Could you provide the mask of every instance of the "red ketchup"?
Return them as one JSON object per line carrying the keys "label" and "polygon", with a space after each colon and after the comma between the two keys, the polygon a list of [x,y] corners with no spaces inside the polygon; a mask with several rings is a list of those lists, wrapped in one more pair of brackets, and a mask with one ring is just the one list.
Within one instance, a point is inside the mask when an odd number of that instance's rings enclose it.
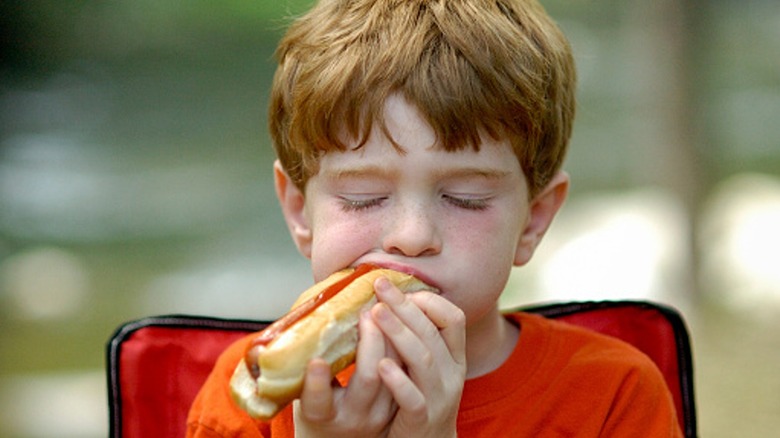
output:
{"label": "red ketchup", "polygon": [[362,264],[356,268],[354,272],[328,287],[317,295],[302,303],[280,318],[260,332],[256,338],[249,344],[245,351],[244,357],[248,370],[255,380],[260,377],[260,371],[257,360],[260,349],[256,347],[265,346],[275,339],[278,335],[291,326],[314,311],[320,306],[338,293],[357,278],[379,267],[371,264]]}

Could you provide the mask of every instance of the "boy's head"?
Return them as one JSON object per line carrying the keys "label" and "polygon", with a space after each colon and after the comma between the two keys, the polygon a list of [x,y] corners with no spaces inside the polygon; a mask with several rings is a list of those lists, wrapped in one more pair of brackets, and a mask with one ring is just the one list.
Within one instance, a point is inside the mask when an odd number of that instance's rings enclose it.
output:
{"label": "boy's head", "polygon": [[280,44],[277,55],[280,63],[274,80],[269,115],[271,133],[279,160],[294,184],[303,191],[309,178],[317,173],[319,160],[324,152],[347,149],[347,144],[364,144],[376,123],[385,133],[383,113],[386,99],[397,92],[415,106],[435,131],[438,146],[448,150],[479,147],[480,134],[510,142],[526,178],[530,197],[540,192],[559,169],[564,158],[573,123],[575,77],[574,64],[567,40],[535,0],[321,0],[309,13],[294,23]]}

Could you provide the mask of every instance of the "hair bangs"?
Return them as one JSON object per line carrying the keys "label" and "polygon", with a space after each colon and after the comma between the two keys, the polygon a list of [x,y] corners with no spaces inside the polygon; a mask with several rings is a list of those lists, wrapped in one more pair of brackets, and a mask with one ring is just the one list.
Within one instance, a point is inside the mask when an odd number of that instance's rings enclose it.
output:
{"label": "hair bangs", "polygon": [[384,104],[391,94],[398,93],[417,108],[436,134],[436,146],[451,151],[480,147],[480,135],[509,141],[525,173],[532,193],[542,188],[560,166],[570,134],[574,110],[574,69],[568,42],[536,2],[469,0],[321,1],[310,13],[294,23],[281,43],[277,54],[280,64],[273,84],[269,120],[278,157],[294,182],[303,188],[308,177],[316,172],[319,156],[330,151],[361,147],[378,128],[401,152],[384,123]]}

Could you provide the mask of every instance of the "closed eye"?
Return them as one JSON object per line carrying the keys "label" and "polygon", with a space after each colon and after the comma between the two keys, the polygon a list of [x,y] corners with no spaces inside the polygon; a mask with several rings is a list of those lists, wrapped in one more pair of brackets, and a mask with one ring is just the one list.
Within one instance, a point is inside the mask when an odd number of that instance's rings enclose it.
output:
{"label": "closed eye", "polygon": [[457,195],[445,194],[442,196],[447,202],[456,207],[468,210],[479,211],[485,210],[491,206],[489,202],[491,198],[485,197],[455,196]]}
{"label": "closed eye", "polygon": [[348,212],[363,211],[380,205],[388,198],[384,197],[361,197],[341,196],[340,198],[342,206],[342,210]]}

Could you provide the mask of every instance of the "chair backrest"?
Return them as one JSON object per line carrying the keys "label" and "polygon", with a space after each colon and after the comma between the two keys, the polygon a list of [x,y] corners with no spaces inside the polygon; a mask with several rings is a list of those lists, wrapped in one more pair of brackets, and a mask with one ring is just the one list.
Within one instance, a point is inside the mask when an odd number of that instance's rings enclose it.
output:
{"label": "chair backrest", "polygon": [[[136,438],[155,436],[184,436],[187,412],[218,356],[229,344],[248,333],[262,329],[270,322],[176,315],[144,318],[124,324],[117,329],[107,345],[107,365],[110,437]],[[680,422],[686,437],[696,437],[696,422],[691,351],[687,329],[679,313],[672,308],[644,301],[606,301],[557,303],[514,309],[535,313],[584,327],[622,339],[646,353],[657,365],[663,374],[674,398]]]}

